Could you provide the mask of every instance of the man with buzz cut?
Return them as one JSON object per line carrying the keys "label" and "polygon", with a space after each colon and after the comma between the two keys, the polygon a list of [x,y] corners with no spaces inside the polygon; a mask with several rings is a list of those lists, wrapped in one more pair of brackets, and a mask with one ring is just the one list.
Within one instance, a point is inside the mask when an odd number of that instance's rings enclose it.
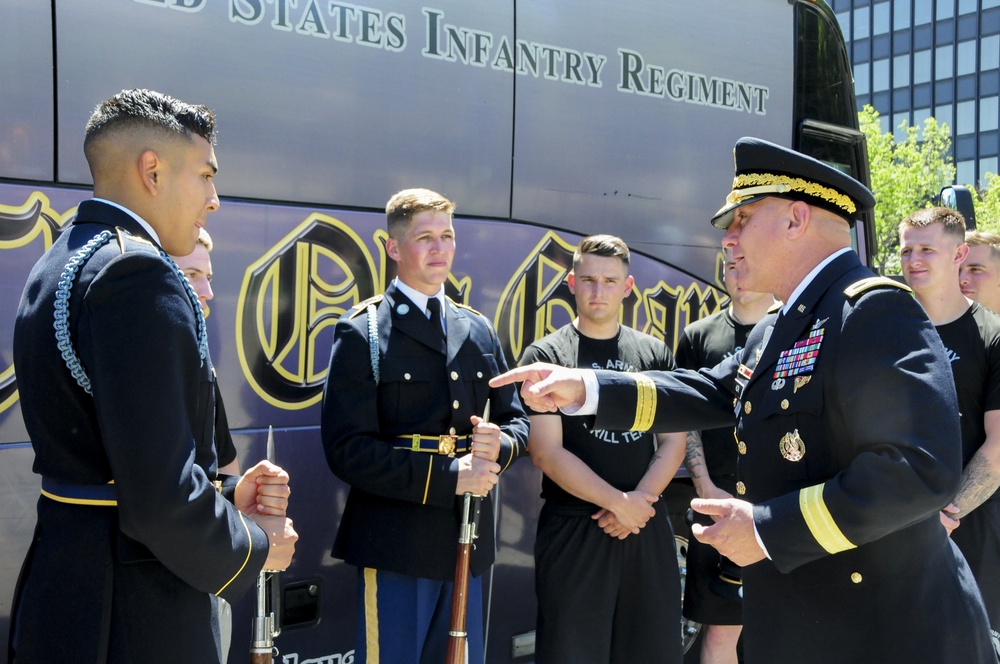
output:
{"label": "man with buzz cut", "polygon": [[482,576],[493,563],[495,553],[492,490],[505,470],[526,450],[528,422],[514,388],[490,388],[488,380],[508,368],[497,334],[486,316],[444,295],[456,248],[452,201],[429,189],[406,189],[392,196],[386,205],[387,251],[398,272],[384,293],[357,305],[337,322],[322,408],[322,439],[330,470],[351,487],[333,548],[333,555],[358,568],[358,607],[354,658],[368,664],[437,664],[444,662],[448,643],[463,495],[483,496],[478,535],[471,557],[467,597],[467,664],[484,664]]}
{"label": "man with buzz cut", "polygon": [[938,332],[950,359],[961,417],[962,481],[954,498],[941,514],[941,521],[966,558],[978,583],[990,620],[994,643],[1000,656],[1000,497],[996,490],[1000,485],[1000,317],[964,296],[959,284],[959,271],[969,260],[969,247],[965,242],[965,220],[959,212],[943,207],[921,209],[903,220],[899,227],[900,258],[903,275]]}
{"label": "man with buzz cut", "polygon": [[[542,485],[543,507],[539,518],[535,549],[535,571],[538,611],[535,655],[538,664],[668,664],[681,662],[679,573],[674,560],[674,538],[665,503],[659,498],[683,460],[685,433],[653,434],[640,430],[608,430],[590,427],[582,419],[529,410],[531,459],[543,473]],[[608,235],[585,236],[576,251],[567,281],[576,303],[574,321],[529,346],[521,363],[544,361],[571,367],[588,367],[623,371],[670,370],[676,366],[670,348],[661,340],[619,324],[623,302],[633,289],[628,246],[619,238]]]}
{"label": "man with buzz cut", "polygon": [[34,471],[42,476],[35,535],[23,565],[13,604],[9,661],[15,664],[76,662],[165,664],[179,662],[219,663],[222,659],[215,595],[234,602],[256,583],[259,571],[287,568],[298,536],[286,516],[289,474],[264,460],[238,477],[220,476],[214,442],[214,373],[197,296],[168,255],[190,254],[208,215],[220,206],[216,189],[215,118],[211,111],[150,90],[125,90],[98,104],[85,129],[84,150],[93,178],[93,199],[80,203],[75,219],[34,266],[18,307],[13,346],[23,418],[35,453]]}
{"label": "man with buzz cut", "polygon": [[818,160],[758,138],[742,138],[735,145],[735,175],[730,193],[711,223],[725,231],[721,244],[733,257],[738,285],[750,291],[771,293],[785,304],[754,326],[743,349],[709,370],[631,373],[564,368],[542,363],[518,368],[490,382],[495,386],[522,381],[521,394],[530,408],[544,412],[564,411],[593,416],[593,426],[607,429],[636,428],[660,432],[736,426],[731,444],[738,455],[735,498],[717,500],[693,499],[691,508],[714,518],[712,526],[692,525],[693,535],[743,567],[745,664],[942,664],[996,664],[985,608],[965,559],[941,526],[939,513],[959,488],[962,471],[957,401],[946,352],[926,314],[902,284],[872,275],[852,249],[852,226],[876,201],[869,190],[850,176]]}
{"label": "man with buzz cut", "polygon": [[1000,313],[1000,235],[984,232],[968,231],[965,238],[970,250],[961,267],[959,281],[962,294],[994,313]]}

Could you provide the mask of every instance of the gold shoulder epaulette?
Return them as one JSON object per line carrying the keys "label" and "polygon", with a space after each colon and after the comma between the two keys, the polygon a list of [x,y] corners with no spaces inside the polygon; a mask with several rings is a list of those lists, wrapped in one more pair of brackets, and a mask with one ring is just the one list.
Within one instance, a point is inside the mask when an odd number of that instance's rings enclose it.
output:
{"label": "gold shoulder epaulette", "polygon": [[133,241],[151,249],[156,249],[155,245],[150,241],[144,238],[132,234],[123,228],[121,227],[116,227],[116,231],[120,253],[125,253],[126,249],[126,241]]}
{"label": "gold shoulder epaulette", "polygon": [[864,293],[877,288],[883,288],[892,287],[912,293],[912,290],[905,284],[887,277],[874,276],[865,278],[851,284],[845,288],[844,293],[849,299],[853,299]]}
{"label": "gold shoulder epaulette", "polygon": [[484,314],[465,304],[454,300],[449,297],[448,300],[453,304],[458,307],[469,311],[475,314],[480,316],[484,316]]}
{"label": "gold shoulder epaulette", "polygon": [[380,303],[384,296],[384,294],[378,294],[359,303],[347,313],[347,318],[348,320],[352,319],[365,311],[368,305]]}

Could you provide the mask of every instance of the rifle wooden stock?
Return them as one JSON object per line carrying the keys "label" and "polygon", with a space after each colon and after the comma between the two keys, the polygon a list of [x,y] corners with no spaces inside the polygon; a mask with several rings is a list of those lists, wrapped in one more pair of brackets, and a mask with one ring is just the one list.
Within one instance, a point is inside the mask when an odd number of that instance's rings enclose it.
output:
{"label": "rifle wooden stock", "polygon": [[452,607],[449,635],[446,654],[446,664],[465,664],[467,647],[466,619],[467,615],[468,589],[472,546],[477,534],[481,497],[464,493],[463,516],[458,545],[455,575],[453,586]]}

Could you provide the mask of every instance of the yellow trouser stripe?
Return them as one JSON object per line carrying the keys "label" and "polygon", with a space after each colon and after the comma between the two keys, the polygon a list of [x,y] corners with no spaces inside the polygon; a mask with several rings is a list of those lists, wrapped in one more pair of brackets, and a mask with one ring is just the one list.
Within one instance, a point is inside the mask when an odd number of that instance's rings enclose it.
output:
{"label": "yellow trouser stripe", "polygon": [[641,374],[634,374],[633,376],[636,383],[637,395],[635,420],[630,430],[639,431],[647,431],[652,427],[656,410],[657,397],[656,388],[653,380]]}
{"label": "yellow trouser stripe", "polygon": [[807,526],[816,540],[827,552],[833,554],[850,549],[857,548],[840,530],[826,506],[823,497],[824,483],[801,489],[799,496],[799,505]]}
{"label": "yellow trouser stripe", "polygon": [[378,664],[380,656],[379,649],[379,642],[377,598],[377,581],[376,570],[372,568],[364,568],[364,579],[365,625],[367,658],[365,664]]}

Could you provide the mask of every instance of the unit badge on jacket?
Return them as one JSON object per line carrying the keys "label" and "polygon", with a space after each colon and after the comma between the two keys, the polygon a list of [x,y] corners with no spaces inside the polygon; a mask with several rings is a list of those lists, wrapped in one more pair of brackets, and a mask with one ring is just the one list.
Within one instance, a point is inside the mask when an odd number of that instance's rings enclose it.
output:
{"label": "unit badge on jacket", "polygon": [[782,455],[786,460],[794,462],[800,461],[804,457],[805,451],[805,445],[796,428],[793,432],[786,433],[780,440],[779,447]]}

